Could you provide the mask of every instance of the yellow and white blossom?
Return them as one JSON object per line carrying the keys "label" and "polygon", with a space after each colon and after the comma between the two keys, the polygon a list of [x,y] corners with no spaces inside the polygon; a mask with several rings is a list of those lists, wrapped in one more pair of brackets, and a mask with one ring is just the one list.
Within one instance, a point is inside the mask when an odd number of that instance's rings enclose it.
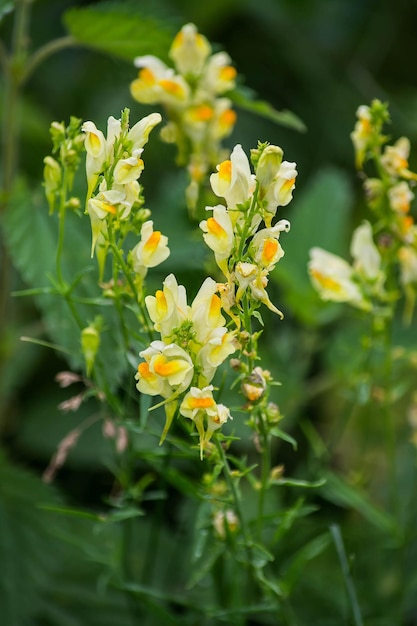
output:
{"label": "yellow and white blossom", "polygon": [[134,270],[141,275],[143,272],[142,268],[149,268],[157,266],[167,259],[170,253],[168,246],[168,238],[159,231],[153,231],[153,220],[148,220],[142,225],[141,232],[141,240],[132,251],[133,264]]}
{"label": "yellow and white blossom", "polygon": [[272,271],[278,261],[284,256],[284,252],[278,240],[279,236],[282,231],[289,232],[290,228],[290,223],[286,220],[280,220],[274,227],[262,229],[255,234],[251,242],[250,247],[253,251],[253,257],[257,264],[264,269]]}
{"label": "yellow and white blossom", "polygon": [[255,178],[251,171],[249,161],[240,144],[238,144],[234,147],[229,160],[224,161],[217,166],[217,172],[210,176],[210,181],[213,191],[216,195],[225,199],[227,204],[228,209],[235,209],[237,205],[245,203],[251,196],[255,188]]}
{"label": "yellow and white blossom", "polygon": [[175,392],[179,392],[186,389],[192,380],[194,368],[191,358],[184,349],[175,344],[166,344],[162,341],[153,341],[148,348],[138,354],[145,360],[138,367],[138,371],[135,377],[137,381],[137,389],[141,392],[150,395],[160,395],[168,399]]}
{"label": "yellow and white blossom", "polygon": [[411,203],[415,196],[411,190],[408,183],[406,181],[402,181],[389,188],[388,193],[389,202],[391,207],[393,211],[404,214],[409,212]]}
{"label": "yellow and white blossom", "polygon": [[88,197],[90,197],[98,180],[99,175],[101,172],[107,157],[107,143],[102,131],[100,131],[92,121],[87,121],[82,125],[81,130],[85,133],[86,165],[86,171],[88,187]]}
{"label": "yellow and white blossom", "polygon": [[417,250],[410,246],[402,246],[398,252],[398,257],[400,265],[400,277],[401,283],[405,286],[415,283],[417,286]]}
{"label": "yellow and white blossom", "polygon": [[218,367],[232,354],[236,351],[237,347],[234,332],[227,332],[227,328],[223,326],[212,330],[209,337],[197,354],[196,359],[201,369],[202,377],[206,384],[210,382],[213,378]]}
{"label": "yellow and white blossom", "polygon": [[223,205],[218,205],[212,207],[213,213],[212,217],[199,223],[203,233],[203,238],[210,249],[214,251],[216,263],[226,276],[228,276],[228,271],[227,260],[230,256],[234,246],[235,239],[232,221],[229,213]]}
{"label": "yellow and white blossom", "polygon": [[169,52],[170,58],[174,61],[176,68],[181,74],[188,75],[200,75],[207,58],[211,52],[211,46],[205,36],[200,34],[194,24],[190,23],[183,26],[174,39]]}
{"label": "yellow and white blossom", "polygon": [[355,148],[356,160],[356,166],[360,169],[362,166],[363,162],[373,131],[371,121],[371,112],[369,107],[365,105],[361,105],[357,110],[356,115],[358,119],[351,134],[351,139]]}
{"label": "yellow and white blossom", "polygon": [[169,338],[172,334],[172,331],[180,326],[189,316],[189,308],[187,304],[187,299],[185,287],[178,284],[174,275],[170,274],[165,280],[163,284],[163,290],[158,290],[154,296],[146,296],[145,303],[150,317],[154,324],[154,328],[160,333],[163,339]]}
{"label": "yellow and white blossom", "polygon": [[407,176],[408,172],[408,160],[410,152],[410,143],[407,137],[402,137],[397,140],[395,144],[386,146],[381,157],[381,163],[389,175],[396,177]]}
{"label": "yellow and white blossom", "polygon": [[313,284],[322,299],[337,302],[348,302],[361,307],[364,303],[364,298],[358,286],[353,279],[353,269],[348,262],[336,255],[318,247],[315,247],[310,250],[310,260],[308,266],[309,273]]}
{"label": "yellow and white blossom", "polygon": [[217,405],[212,395],[213,387],[210,385],[201,389],[197,387],[191,387],[189,392],[185,396],[180,406],[180,413],[185,417],[189,418],[195,423],[200,440],[200,457],[203,458],[203,453],[205,445],[210,439],[214,431],[220,428],[231,417],[229,409],[225,406],[221,404]]}
{"label": "yellow and white blossom", "polygon": [[231,90],[235,87],[237,73],[235,69],[231,64],[231,59],[227,53],[223,52],[219,52],[211,56],[206,65],[204,73],[200,85],[200,90],[217,94],[221,94]]}
{"label": "yellow and white blossom", "polygon": [[354,261],[353,266],[356,272],[360,273],[366,278],[373,280],[379,276],[381,269],[381,256],[373,240],[372,228],[369,222],[365,222],[355,229],[352,238],[350,249],[351,254]]}
{"label": "yellow and white blossom", "polygon": [[190,310],[190,317],[193,323],[193,327],[195,331],[195,340],[203,345],[208,339],[213,331],[218,328],[224,326],[226,321],[221,312],[221,300],[217,293],[217,284],[212,278],[208,277],[203,283],[192,303]]}

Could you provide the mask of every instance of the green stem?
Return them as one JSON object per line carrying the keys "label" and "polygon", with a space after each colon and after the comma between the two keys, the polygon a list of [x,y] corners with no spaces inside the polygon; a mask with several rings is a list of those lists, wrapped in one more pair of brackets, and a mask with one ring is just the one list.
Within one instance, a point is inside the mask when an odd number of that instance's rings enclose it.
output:
{"label": "green stem", "polygon": [[268,490],[271,467],[271,436],[267,424],[265,424],[265,419],[261,411],[259,411],[259,428],[262,438],[261,444],[262,448],[261,475],[261,481],[259,493],[257,528],[259,542],[262,538],[263,521],[266,491]]}
{"label": "green stem", "polygon": [[342,571],[351,608],[355,626],[364,626],[362,618],[361,612],[357,598],[355,589],[350,570],[350,568],[339,526],[333,524],[330,528],[331,533],[337,552],[342,570]]}
{"label": "green stem", "polygon": [[48,57],[57,52],[66,48],[79,46],[80,44],[70,35],[50,41],[44,45],[35,52],[32,55],[29,59],[23,72],[20,79],[20,84],[25,83],[35,69]]}
{"label": "green stem", "polygon": [[144,327],[150,342],[154,339],[152,331],[150,327],[146,310],[143,301],[138,292],[129,270],[117,243],[115,240],[113,228],[110,220],[109,219],[108,228],[109,243],[115,259],[127,281],[131,289],[135,299],[135,301],[139,307],[141,318],[140,320]]}

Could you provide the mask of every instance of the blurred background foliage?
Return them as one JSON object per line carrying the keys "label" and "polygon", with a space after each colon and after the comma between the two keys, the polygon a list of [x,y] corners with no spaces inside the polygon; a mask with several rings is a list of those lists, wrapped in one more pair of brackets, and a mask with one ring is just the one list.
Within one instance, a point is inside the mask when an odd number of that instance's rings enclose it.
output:
{"label": "blurred background foliage", "polygon": [[[284,429],[298,441],[297,451],[284,442],[277,446],[275,464],[284,464],[291,476],[327,482],[314,490],[283,488],[274,505],[282,517],[273,517],[277,532],[276,567],[285,589],[281,610],[273,616],[258,606],[243,624],[334,625],[362,623],[354,613],[349,587],[353,579],[364,622],[370,626],[417,625],[417,564],[415,474],[416,453],[405,418],[408,404],[399,405],[398,429],[402,438],[394,517],[386,498],[387,469],[378,410],[368,402],[371,382],[361,378],[366,349],[361,342],[366,330],[360,318],[336,305],[323,306],[311,288],[306,270],[309,247],[318,244],[337,254],[346,254],[352,228],[367,216],[349,138],[358,106],[375,98],[390,102],[393,137],[406,136],[417,145],[417,84],[415,76],[417,5],[413,0],[267,0],[140,0],[84,2],[69,0],[37,0],[30,4],[28,50],[34,51],[56,39],[73,35],[78,45],[64,46],[40,62],[25,82],[17,112],[19,122],[17,175],[2,218],[2,268],[12,259],[6,293],[46,286],[54,256],[54,221],[49,219],[41,185],[44,156],[50,153],[50,121],[68,121],[70,114],[104,127],[108,117],[129,106],[133,121],[153,110],[132,101],[128,87],[136,72],[131,62],[137,54],[155,54],[165,59],[173,36],[186,22],[194,22],[203,34],[232,57],[243,85],[279,111],[290,110],[306,125],[305,133],[239,108],[238,121],[228,146],[241,143],[247,152],[260,140],[283,146],[286,159],[297,162],[299,173],[294,201],[280,213],[291,221],[292,229],[285,241],[285,257],[274,272],[271,298],[286,314],[282,323],[267,315],[263,341],[265,364],[282,383],[275,398],[285,416]],[[104,438],[98,421],[82,433],[52,485],[42,483],[42,475],[61,440],[97,411],[92,401],[73,414],[56,408],[70,396],[54,382],[55,373],[69,368],[65,354],[20,341],[21,336],[35,336],[68,347],[74,342],[73,329],[65,326],[61,302],[47,295],[3,298],[1,350],[0,563],[0,623],[6,626],[47,626],[234,623],[230,615],[211,612],[212,592],[205,581],[207,550],[192,572],[186,571],[195,529],[205,529],[204,513],[197,505],[192,480],[203,472],[184,455],[180,472],[164,473],[167,452],[149,454],[152,443],[136,439],[134,422],[128,428],[138,459],[134,468],[124,466],[111,440]],[[148,206],[171,242],[170,268],[182,283],[197,286],[202,272],[212,269],[184,208],[185,175],[176,169],[174,149],[156,140],[147,145],[143,182]],[[118,513],[108,506],[116,474],[121,482],[131,472],[144,478],[142,509],[122,509],[135,548],[127,556]],[[0,36],[6,50],[11,47],[14,20],[13,1],[0,3]],[[88,242],[71,223],[68,265],[82,271],[80,252]],[[396,331],[397,344],[409,350],[416,348],[415,326]],[[164,517],[158,547],[153,551],[152,519]],[[398,384],[412,389],[414,379],[405,377],[400,358],[395,373]],[[237,427],[242,453],[252,455],[245,426]],[[340,540],[333,526],[341,527],[349,563],[343,565]],[[117,385],[120,356],[107,349]],[[158,286],[165,274],[165,268],[152,274],[149,288]],[[94,276],[81,282],[86,294],[94,290]],[[131,581],[128,585],[120,570],[126,557]],[[68,355],[71,368],[79,366],[75,355]],[[192,592],[183,592],[191,578],[195,583]],[[2,79],[0,90],[4,103],[6,82]],[[3,125],[9,124],[2,108]]]}

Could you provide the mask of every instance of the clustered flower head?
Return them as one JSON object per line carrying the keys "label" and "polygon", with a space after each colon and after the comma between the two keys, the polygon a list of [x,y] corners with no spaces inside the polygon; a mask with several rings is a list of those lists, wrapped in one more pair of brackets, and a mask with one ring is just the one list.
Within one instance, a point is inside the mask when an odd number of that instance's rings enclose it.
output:
{"label": "clustered flower head", "polygon": [[140,120],[133,126],[129,128],[129,111],[125,109],[120,120],[112,116],[108,118],[106,138],[92,121],[85,121],[81,128],[85,136],[86,162],[86,170],[88,186],[86,208],[91,221],[92,233],[91,256],[96,252],[102,277],[109,239],[109,227],[123,239],[129,231],[140,233],[140,240],[129,255],[131,264],[138,277],[143,279],[149,267],[153,267],[164,261],[169,255],[167,239],[161,232],[153,230],[153,221],[146,219],[150,212],[142,208],[143,202],[142,189],[138,181],[144,168],[142,156],[145,145],[153,128],[162,121],[159,113],[153,113]]}
{"label": "clustered flower head", "polygon": [[411,204],[414,198],[413,189],[416,183],[417,174],[409,169],[410,143],[407,137],[402,137],[393,143],[388,145],[388,139],[382,132],[384,123],[390,120],[387,105],[375,100],[368,106],[362,105],[357,112],[358,120],[352,135],[358,168],[362,170],[370,161],[375,166],[371,176],[365,176],[364,187],[370,209],[376,216],[375,234],[381,242],[380,250],[387,262],[398,266],[401,284],[408,300],[414,300],[417,287],[417,227],[411,212]]}
{"label": "clustered flower head", "polygon": [[[235,146],[229,159],[219,164],[216,173],[211,175],[210,182],[214,193],[225,200],[226,206],[221,204],[206,208],[213,215],[200,223],[205,242],[214,253],[217,264],[228,281],[221,286],[223,308],[232,316],[242,309],[245,298],[249,294],[250,307],[253,311],[262,303],[282,317],[282,313],[273,305],[266,291],[269,274],[284,254],[279,240],[281,232],[288,232],[291,224],[285,219],[273,223],[278,207],[287,205],[291,201],[297,174],[296,165],[282,160],[283,153],[281,148],[265,143],[252,150],[251,159],[256,173],[252,173],[249,159],[239,144]],[[266,227],[259,229],[263,222]]]}
{"label": "clustered flower head", "polygon": [[355,229],[351,240],[350,251],[353,260],[352,265],[342,258],[319,247],[311,248],[308,268],[312,283],[323,300],[338,302],[345,302],[364,310],[371,310],[374,296],[380,298],[384,292],[385,275],[381,267],[381,256],[373,240],[371,223],[365,221]]}
{"label": "clustered flower head", "polygon": [[[144,299],[149,315],[160,338],[139,354],[144,360],[139,364],[136,376],[138,390],[143,393],[164,398],[166,422],[161,441],[165,438],[176,412],[193,421],[199,435],[201,456],[214,431],[218,429],[231,417],[229,409],[214,399],[212,381],[218,367],[239,348],[243,349],[247,342],[254,342],[248,331],[241,332],[242,318],[244,327],[262,303],[282,317],[282,313],[272,303],[267,293],[268,276],[284,253],[279,242],[281,231],[288,232],[290,226],[287,219],[272,223],[278,207],[287,205],[291,199],[297,173],[294,163],[282,162],[282,149],[268,144],[260,144],[252,153],[255,173],[251,172],[250,161],[239,144],[235,147],[229,160],[221,162],[210,178],[212,190],[227,203],[206,208],[213,214],[200,224],[205,242],[214,253],[216,262],[226,279],[226,283],[218,283],[211,278],[205,280],[191,305],[187,303],[186,291],[172,273],[165,279],[163,289]],[[245,399],[255,403],[260,401],[271,378],[259,367],[254,369],[241,388]],[[223,312],[230,317],[235,326],[233,331],[228,330]],[[244,367],[239,365],[240,372],[244,372]],[[263,384],[262,388],[258,385],[260,378]]]}
{"label": "clustered flower head", "polygon": [[[357,109],[357,121],[351,136],[355,152],[356,164],[364,180],[364,187],[370,210],[377,217],[372,226],[368,220],[354,231],[350,250],[353,260],[352,264],[339,257],[320,248],[313,248],[310,253],[309,271],[312,282],[322,299],[348,303],[365,310],[372,311],[398,297],[398,291],[390,293],[388,289],[388,275],[395,280],[397,272],[406,297],[410,304],[408,314],[412,308],[417,287],[417,228],[410,213],[411,203],[414,198],[413,188],[417,177],[409,168],[410,143],[406,137],[402,137],[392,144],[388,144],[388,139],[383,133],[383,125],[390,120],[387,105],[375,99],[370,106],[362,105]],[[364,167],[371,163],[372,176],[367,176]]]}
{"label": "clustered flower head", "polygon": [[178,163],[187,166],[191,181],[187,191],[187,200],[190,208],[194,208],[199,194],[199,188],[207,173],[222,157],[221,141],[232,132],[236,119],[231,100],[223,96],[235,87],[236,71],[231,64],[231,58],[224,52],[212,53],[211,45],[205,37],[198,32],[195,24],[186,24],[174,38],[169,54],[175,68],[169,67],[160,59],[151,55],[135,58],[135,64],[139,69],[138,77],[131,83],[131,93],[134,99],[143,104],[159,104],[163,106],[169,121],[160,134],[165,141],[176,144],[178,148]]}
{"label": "clustered flower head", "polygon": [[155,329],[162,339],[152,342],[148,348],[139,353],[143,360],[139,365],[136,377],[139,392],[153,396],[160,395],[165,399],[166,424],[161,439],[163,441],[170,427],[173,418],[178,408],[181,415],[193,421],[199,434],[201,455],[213,432],[231,418],[228,408],[214,400],[211,382],[217,369],[237,348],[234,331],[229,333],[225,325],[226,321],[221,311],[221,301],[217,293],[217,284],[213,279],[207,278],[200,288],[191,305],[187,305],[187,294],[184,286],[178,284],[175,275],[171,274],[164,280],[163,289],[145,298],[146,307]]}

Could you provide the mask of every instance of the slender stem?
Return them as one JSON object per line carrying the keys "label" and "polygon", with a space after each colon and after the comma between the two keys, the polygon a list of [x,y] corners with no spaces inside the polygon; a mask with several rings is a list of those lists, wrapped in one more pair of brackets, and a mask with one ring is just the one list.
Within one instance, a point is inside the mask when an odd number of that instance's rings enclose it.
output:
{"label": "slender stem", "polygon": [[262,448],[261,475],[261,481],[259,493],[258,508],[258,514],[257,527],[259,540],[262,540],[263,519],[264,515],[265,495],[268,488],[271,468],[271,436],[267,424],[265,424],[265,419],[261,411],[259,411],[259,425],[262,438],[261,444]]}
{"label": "slender stem", "polygon": [[117,243],[114,237],[114,233],[111,222],[109,219],[108,228],[108,233],[110,246],[113,254],[133,293],[135,300],[139,307],[142,319],[141,320],[150,341],[153,341],[154,337],[148,321],[147,312],[144,306],[143,301],[138,292],[129,270]]}
{"label": "slender stem", "polygon": [[34,52],[29,59],[21,76],[20,83],[22,84],[27,81],[27,80],[36,68],[48,57],[57,52],[66,48],[79,46],[80,44],[71,36],[67,36],[50,41]]}
{"label": "slender stem", "polygon": [[338,555],[349,599],[355,626],[362,626],[364,625],[353,581],[350,570],[350,568],[345,549],[342,536],[338,525],[331,525],[330,530]]}
{"label": "slender stem", "polygon": [[217,436],[214,436],[214,441],[222,462],[223,472],[232,497],[237,515],[238,516],[248,556],[248,564],[252,563],[250,548],[252,544],[252,540],[241,508],[241,500],[232,476],[229,463],[228,462],[227,457],[221,444]]}

